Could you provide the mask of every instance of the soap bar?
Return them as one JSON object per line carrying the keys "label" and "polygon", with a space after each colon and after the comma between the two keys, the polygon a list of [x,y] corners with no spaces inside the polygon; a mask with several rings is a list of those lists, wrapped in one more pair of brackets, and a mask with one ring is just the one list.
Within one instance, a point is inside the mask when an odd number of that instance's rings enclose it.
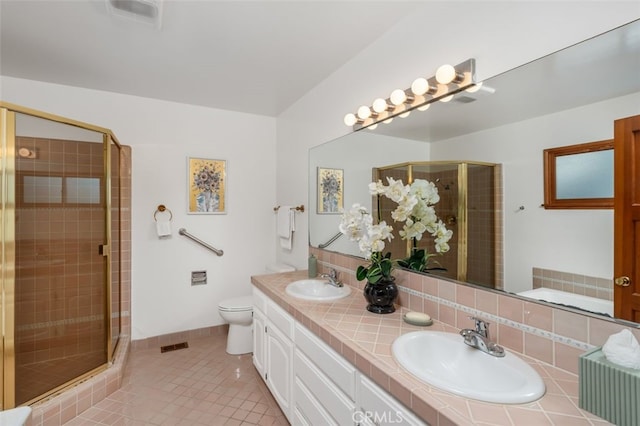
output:
{"label": "soap bar", "polygon": [[431,318],[428,314],[417,312],[408,312],[404,315],[403,319],[408,323],[414,325],[427,326],[433,323]]}

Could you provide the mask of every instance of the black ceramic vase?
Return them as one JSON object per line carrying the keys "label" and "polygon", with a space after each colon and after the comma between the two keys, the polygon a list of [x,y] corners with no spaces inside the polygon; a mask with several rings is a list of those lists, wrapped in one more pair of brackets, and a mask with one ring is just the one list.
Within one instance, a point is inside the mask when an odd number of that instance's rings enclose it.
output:
{"label": "black ceramic vase", "polygon": [[388,279],[384,279],[375,284],[367,282],[364,288],[364,297],[368,303],[367,310],[371,312],[380,314],[393,313],[395,310],[394,303],[398,295],[398,290],[395,281],[395,277],[391,277]]}

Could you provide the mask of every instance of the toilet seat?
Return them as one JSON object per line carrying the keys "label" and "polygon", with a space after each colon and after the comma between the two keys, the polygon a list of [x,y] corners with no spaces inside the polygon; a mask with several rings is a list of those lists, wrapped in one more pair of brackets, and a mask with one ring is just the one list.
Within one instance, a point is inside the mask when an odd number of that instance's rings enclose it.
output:
{"label": "toilet seat", "polygon": [[252,296],[243,296],[239,297],[227,299],[220,302],[218,307],[220,311],[229,312],[237,312],[252,311],[253,307],[253,300]]}

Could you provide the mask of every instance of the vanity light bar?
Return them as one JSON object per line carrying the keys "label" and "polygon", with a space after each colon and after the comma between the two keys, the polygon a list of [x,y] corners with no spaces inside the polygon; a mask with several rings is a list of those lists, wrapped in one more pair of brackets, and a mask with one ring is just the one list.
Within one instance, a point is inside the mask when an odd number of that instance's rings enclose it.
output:
{"label": "vanity light bar", "polygon": [[348,126],[352,126],[354,131],[369,127],[374,128],[379,122],[390,123],[395,116],[406,117],[413,109],[426,110],[432,102],[440,101],[447,102],[457,93],[475,86],[475,59],[471,58],[455,66],[449,65],[441,65],[433,76],[427,79],[421,77],[415,80],[409,89],[395,89],[387,99],[379,98],[375,99],[370,107],[365,105],[359,107],[355,113],[349,113],[344,116],[344,123]]}

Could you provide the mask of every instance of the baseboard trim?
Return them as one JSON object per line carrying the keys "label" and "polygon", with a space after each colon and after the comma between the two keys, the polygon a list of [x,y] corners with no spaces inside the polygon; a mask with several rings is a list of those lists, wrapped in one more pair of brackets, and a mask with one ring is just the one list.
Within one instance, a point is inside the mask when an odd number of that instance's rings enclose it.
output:
{"label": "baseboard trim", "polygon": [[213,326],[162,335],[131,341],[131,351],[150,349],[151,348],[158,348],[162,346],[173,345],[196,338],[227,335],[228,329],[228,324],[223,324],[221,325]]}

